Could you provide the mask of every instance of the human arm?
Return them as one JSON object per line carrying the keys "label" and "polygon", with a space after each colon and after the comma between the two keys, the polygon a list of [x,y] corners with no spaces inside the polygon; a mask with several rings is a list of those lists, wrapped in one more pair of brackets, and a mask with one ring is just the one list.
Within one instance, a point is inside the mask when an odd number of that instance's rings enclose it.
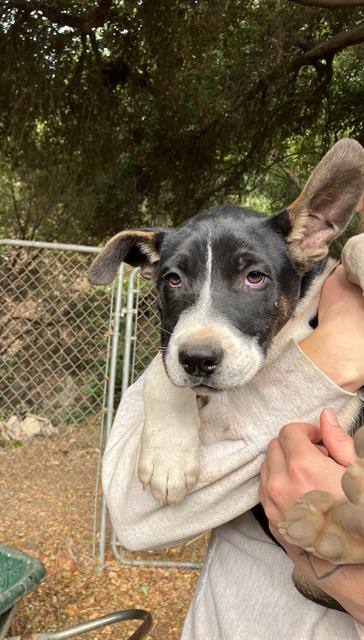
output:
{"label": "human arm", "polygon": [[349,283],[346,278],[343,266],[339,266],[323,285],[318,312],[318,326],[316,330],[300,342],[300,347],[317,367],[343,389],[354,392],[364,384],[363,368],[364,356],[364,309],[363,292],[360,288]]}
{"label": "human arm", "polygon": [[[339,425],[333,410],[325,410],[320,417],[320,431],[310,423],[296,423],[285,426],[280,432],[279,436],[271,441],[268,447],[266,459],[262,465],[259,495],[270,524],[271,531],[286,550],[301,574],[311,583],[340,603],[343,608],[359,621],[364,622],[364,565],[336,565],[318,558],[296,546],[289,544],[278,531],[278,526],[284,519],[288,511],[302,495],[311,490],[327,491],[339,497],[343,496],[341,480],[347,464],[354,462],[354,451],[352,438],[345,433]],[[321,440],[324,446],[319,448],[314,444]]]}

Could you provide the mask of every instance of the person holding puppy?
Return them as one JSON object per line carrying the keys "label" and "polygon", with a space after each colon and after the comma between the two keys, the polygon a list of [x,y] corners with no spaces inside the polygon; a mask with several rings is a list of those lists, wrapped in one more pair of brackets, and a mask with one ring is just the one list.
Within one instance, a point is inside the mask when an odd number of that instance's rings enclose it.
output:
{"label": "person holding puppy", "polygon": [[[331,408],[326,408],[321,414],[319,428],[309,423],[292,423],[284,426],[277,437],[272,440],[268,446],[266,458],[261,469],[259,496],[269,521],[271,532],[284,548],[294,564],[308,581],[323,591],[337,602],[360,623],[364,623],[364,569],[362,565],[333,565],[308,553],[304,554],[301,549],[286,542],[278,529],[288,510],[307,492],[313,490],[323,490],[338,496],[343,495],[341,480],[347,465],[353,463],[355,458],[352,438],[341,427],[335,413]],[[364,301],[361,291],[347,282],[342,267],[338,267],[333,275],[324,283],[319,310],[319,328],[301,346],[316,365],[343,388],[354,392],[363,385],[364,353],[364,320],[363,315]],[[364,637],[364,625],[358,624],[359,637]]]}
{"label": "person holding puppy", "polygon": [[[298,345],[290,343],[271,369],[269,364],[257,374],[254,383],[262,382],[258,396],[248,384],[244,388],[247,409],[242,422],[241,440],[225,441],[202,445],[201,465],[210,482],[198,486],[177,506],[158,506],[150,491],[143,492],[136,473],[140,438],[143,425],[143,377],[126,392],[119,409],[105,455],[103,472],[104,488],[114,528],[122,544],[132,550],[174,545],[209,529],[213,529],[208,551],[182,633],[183,640],[285,640],[290,637],[302,640],[356,639],[364,616],[364,569],[360,566],[344,566],[330,574],[334,567],[305,555],[297,548],[282,542],[276,527],[287,511],[304,492],[318,488],[338,494],[345,465],[353,456],[351,440],[334,421],[335,412],[327,410],[322,413],[319,433],[318,428],[320,412],[327,407],[338,408],[364,384],[364,299],[360,290],[346,281],[339,267],[323,286],[320,303],[318,328]],[[306,599],[294,587],[291,576],[295,563],[309,580],[317,580],[319,588],[338,602],[343,611],[325,608]],[[263,463],[260,496],[274,534],[286,550],[287,554],[265,533],[249,509],[258,502],[259,469]],[[287,407],[306,422],[286,425]],[[227,471],[224,465],[227,456],[236,460],[236,469]],[[257,437],[249,439],[245,429],[246,424]],[[297,469],[293,476],[291,461],[293,455]],[[320,439],[324,444],[320,450],[315,445]]]}

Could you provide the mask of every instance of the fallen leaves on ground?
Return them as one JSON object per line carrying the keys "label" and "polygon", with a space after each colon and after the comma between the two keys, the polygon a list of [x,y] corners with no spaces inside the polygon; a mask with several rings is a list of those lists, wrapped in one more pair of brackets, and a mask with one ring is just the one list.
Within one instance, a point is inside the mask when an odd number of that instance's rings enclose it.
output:
{"label": "fallen leaves on ground", "polygon": [[[58,438],[38,438],[10,452],[5,450],[0,451],[0,484],[1,506],[0,541],[39,558],[45,564],[47,576],[43,583],[22,601],[11,629],[13,635],[57,630],[127,608],[141,608],[151,612],[154,619],[154,626],[148,637],[154,640],[176,640],[180,637],[182,626],[198,575],[197,570],[125,566],[115,560],[109,546],[103,572],[98,570],[92,554],[92,525],[94,509],[99,437],[96,427],[91,427],[87,433],[87,442],[81,440],[76,430],[66,432]],[[140,622],[123,622],[81,636],[94,640],[103,639],[126,640]],[[207,543],[204,538],[183,549],[172,549],[167,559],[200,561]],[[143,557],[162,559],[166,556],[154,554]]]}

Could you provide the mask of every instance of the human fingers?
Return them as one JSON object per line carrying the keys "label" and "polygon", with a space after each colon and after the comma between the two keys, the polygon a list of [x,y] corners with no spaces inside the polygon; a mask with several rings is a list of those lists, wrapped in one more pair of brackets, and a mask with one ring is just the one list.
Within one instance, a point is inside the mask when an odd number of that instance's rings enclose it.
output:
{"label": "human fingers", "polygon": [[[268,518],[272,524],[276,524],[281,521],[285,514],[295,503],[310,487],[310,480],[312,473],[312,455],[304,455],[304,461],[301,460],[302,454],[299,449],[297,458],[287,458],[281,445],[279,438],[275,438],[269,444],[265,461],[261,471],[260,498]],[[314,451],[315,455],[318,455],[320,460],[325,458],[320,452],[316,450],[316,446],[308,438],[307,441],[310,447],[310,452]],[[317,468],[319,464],[313,465]]]}
{"label": "human fingers", "polygon": [[321,435],[319,429],[310,423],[298,422],[286,425],[280,430],[279,437],[279,441],[286,459],[297,456],[302,457],[305,452],[309,454],[313,453],[316,454],[320,453],[315,445],[321,440]]}
{"label": "human fingers", "polygon": [[320,420],[320,426],[322,441],[330,456],[332,458],[339,464],[346,467],[348,463],[353,463],[355,459],[355,456],[353,440],[342,428],[339,423],[335,411],[331,408],[327,408],[321,413]]}
{"label": "human fingers", "polygon": [[325,446],[318,444],[315,445],[315,446],[317,450],[318,450],[324,455],[327,457],[329,457],[329,454]]}
{"label": "human fingers", "polygon": [[258,489],[259,495],[259,499],[262,504],[264,508],[267,500],[267,491],[266,489],[267,485],[268,471],[268,467],[266,459],[265,459],[261,467],[260,472],[259,491]]}
{"label": "human fingers", "polygon": [[267,453],[266,460],[268,468],[269,474],[282,473],[286,473],[287,469],[286,458],[283,451],[279,438],[272,439],[267,448]]}

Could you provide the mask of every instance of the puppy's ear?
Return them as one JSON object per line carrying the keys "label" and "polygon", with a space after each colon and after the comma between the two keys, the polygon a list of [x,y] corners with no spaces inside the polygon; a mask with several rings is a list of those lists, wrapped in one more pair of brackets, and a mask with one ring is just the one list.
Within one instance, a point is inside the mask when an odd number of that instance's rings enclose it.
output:
{"label": "puppy's ear", "polygon": [[281,213],[271,219],[273,225],[284,233],[293,260],[301,270],[308,270],[314,262],[323,259],[328,253],[328,248],[331,241],[342,233],[354,213],[364,191],[364,149],[359,143],[352,139],[340,139],[324,157],[311,175],[299,197]]}
{"label": "puppy's ear", "polygon": [[111,283],[115,276],[118,268],[121,262],[125,262],[134,267],[141,267],[142,274],[146,277],[151,277],[154,269],[159,260],[160,254],[160,248],[166,231],[161,229],[155,229],[144,228],[140,229],[123,231],[114,236],[104,247],[93,262],[88,273],[88,279],[91,284],[104,285]]}

